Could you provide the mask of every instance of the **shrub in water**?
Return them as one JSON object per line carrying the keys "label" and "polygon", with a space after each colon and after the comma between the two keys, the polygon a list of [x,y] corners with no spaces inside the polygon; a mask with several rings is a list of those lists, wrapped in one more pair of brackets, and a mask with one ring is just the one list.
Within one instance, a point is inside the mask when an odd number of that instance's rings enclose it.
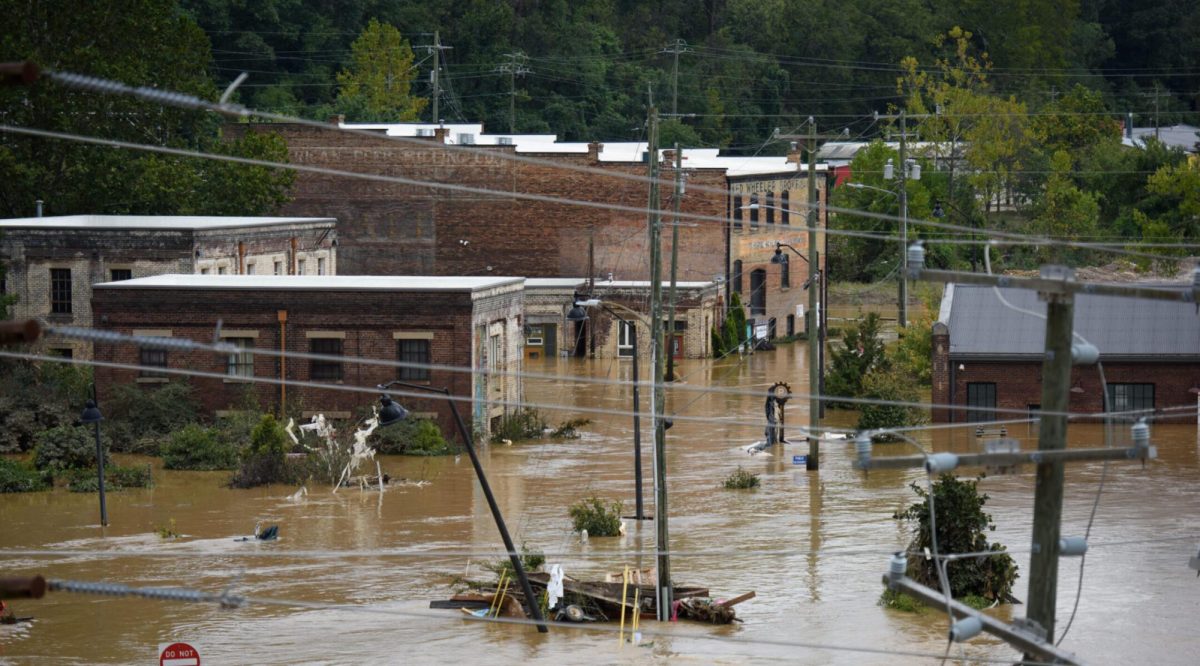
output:
{"label": "shrub in water", "polygon": [[215,428],[208,428],[195,424],[191,424],[172,434],[163,449],[164,468],[168,469],[187,470],[225,470],[237,468],[238,455],[234,445],[223,437],[223,433]]}
{"label": "shrub in water", "polygon": [[239,468],[229,484],[236,488],[247,488],[276,483],[298,483],[308,476],[307,464],[303,461],[289,461],[285,455],[290,448],[290,439],[284,429],[271,414],[262,416],[250,435],[250,443],[243,455]]}
{"label": "shrub in water", "polygon": [[0,493],[9,493],[39,491],[48,489],[50,485],[48,475],[38,471],[26,464],[17,461],[0,458]]}
{"label": "shrub in water", "polygon": [[376,429],[369,441],[377,453],[422,456],[434,456],[449,455],[456,452],[456,448],[447,441],[434,421],[427,419],[414,419],[410,418],[393,425]]}
{"label": "shrub in water", "polygon": [[550,436],[551,438],[560,439],[577,439],[581,437],[579,429],[590,424],[592,420],[584,418],[579,419],[571,419],[562,423],[554,429]]}
{"label": "shrub in water", "polygon": [[[521,546],[521,564],[527,573],[537,571],[547,561],[544,553],[540,551],[531,551],[524,542]],[[498,579],[502,576],[511,578],[514,574],[511,558],[505,557],[492,563],[484,564],[484,568],[496,574]]]}
{"label": "shrub in water", "polygon": [[37,435],[46,429],[69,424],[79,412],[90,393],[91,369],[52,362],[39,363],[11,360],[0,360],[0,453],[22,452],[35,447]]}
{"label": "shrub in water", "polygon": [[547,426],[547,422],[537,410],[527,408],[518,410],[502,417],[499,426],[492,432],[491,443],[499,443],[506,439],[512,441],[524,440],[541,438]]}
{"label": "shrub in water", "polygon": [[[114,465],[105,467],[105,491],[116,491],[132,488],[147,488],[152,486],[151,466],[147,465],[123,466]],[[68,489],[72,492],[98,492],[98,481],[96,469],[74,469],[67,471],[64,475]]]}
{"label": "shrub in water", "polygon": [[739,465],[736,471],[735,471],[726,478],[723,485],[727,489],[746,489],[760,487],[760,476],[746,470]]}
{"label": "shrub in water", "polygon": [[112,431],[115,451],[156,455],[170,434],[188,425],[199,421],[199,404],[195,397],[193,388],[186,380],[173,378],[169,382],[150,389],[138,384],[126,384],[115,387],[111,397],[101,404],[106,420],[106,428]]}
{"label": "shrub in water", "polygon": [[[45,430],[36,437],[34,465],[37,469],[56,473],[65,470],[96,467],[96,453],[93,426],[74,426],[66,425]],[[107,464],[109,460],[108,451],[111,445],[102,429],[102,446]]]}
{"label": "shrub in water", "polygon": [[618,536],[620,532],[620,517],[622,509],[622,502],[614,502],[606,506],[603,500],[593,495],[574,504],[569,507],[569,514],[572,519],[573,528],[577,533],[586,529],[589,535],[597,537],[612,536]]}

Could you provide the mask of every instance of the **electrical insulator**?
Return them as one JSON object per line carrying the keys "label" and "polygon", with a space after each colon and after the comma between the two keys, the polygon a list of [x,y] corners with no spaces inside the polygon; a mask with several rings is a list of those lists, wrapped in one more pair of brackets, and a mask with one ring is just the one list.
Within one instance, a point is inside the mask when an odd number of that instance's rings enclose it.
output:
{"label": "electrical insulator", "polygon": [[1131,427],[1131,433],[1134,446],[1139,448],[1149,446],[1150,440],[1150,431],[1149,427],[1144,420],[1140,420]]}
{"label": "electrical insulator", "polygon": [[928,474],[942,473],[950,471],[957,467],[959,459],[956,454],[946,452],[929,455],[926,459],[925,464],[925,468]]}
{"label": "electrical insulator", "polygon": [[891,581],[897,581],[905,577],[907,568],[907,560],[903,551],[896,551],[890,560],[889,565],[889,570],[888,574]]}
{"label": "electrical insulator", "polygon": [[872,444],[870,435],[866,433],[859,433],[855,441],[855,446],[858,462],[860,469],[866,469],[870,461],[871,456]]}
{"label": "electrical insulator", "polygon": [[921,165],[917,162],[913,160],[909,160],[909,178],[913,180],[920,180],[921,176]]}
{"label": "electrical insulator", "polygon": [[914,269],[923,269],[925,265],[925,252],[922,243],[918,242],[909,246],[907,250],[907,268],[911,270]]}
{"label": "electrical insulator", "polygon": [[1093,365],[1098,362],[1100,354],[1097,348],[1093,345],[1089,343],[1074,343],[1071,348],[1072,362],[1075,365]]}
{"label": "electrical insulator", "polygon": [[1085,554],[1088,548],[1086,538],[1081,536],[1073,536],[1060,538],[1059,543],[1059,555],[1063,557],[1077,557]]}
{"label": "electrical insulator", "polygon": [[981,633],[983,628],[982,621],[978,616],[972,616],[958,620],[951,625],[949,632],[949,639],[955,642],[964,642],[976,636]]}
{"label": "electrical insulator", "polygon": [[884,180],[890,180],[894,179],[894,167],[893,162],[891,158],[889,158],[884,166],[883,174]]}

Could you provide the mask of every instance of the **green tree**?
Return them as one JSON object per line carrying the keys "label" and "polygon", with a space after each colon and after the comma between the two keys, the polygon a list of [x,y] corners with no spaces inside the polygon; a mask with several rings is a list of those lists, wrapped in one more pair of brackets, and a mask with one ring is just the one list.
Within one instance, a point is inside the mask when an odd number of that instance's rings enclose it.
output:
{"label": "green tree", "polygon": [[409,43],[394,26],[371,19],[364,31],[352,45],[352,62],[349,69],[342,70],[337,76],[339,91],[336,105],[339,110],[356,121],[373,121],[396,122],[417,120],[429,100],[411,95],[411,87],[416,74],[413,52]]}
{"label": "green tree", "polygon": [[[30,216],[36,199],[45,199],[50,214],[173,214],[235,210],[242,214],[268,212],[263,202],[277,202],[292,180],[290,175],[234,181],[240,186],[215,192],[205,186],[230,171],[242,177],[247,169],[200,159],[186,159],[72,142],[2,134],[0,144],[0,215]],[[64,12],[59,3],[38,0],[12,4],[6,15],[12,29],[0,32],[0,52],[34,60],[47,69],[80,72],[136,85],[183,92],[215,101],[218,93],[207,72],[212,59],[207,37],[173,0],[125,0],[117,6],[104,3],[83,3]],[[280,156],[259,150],[261,142],[221,144],[218,133],[220,118],[203,112],[182,110],[125,96],[78,92],[44,78],[33,85],[0,88],[0,109],[7,124],[203,151],[217,150],[249,157]]]}
{"label": "green tree", "polygon": [[[1071,158],[1066,151],[1060,150],[1051,157],[1052,173],[1047,182],[1045,190],[1036,208],[1034,227],[1042,235],[1070,240],[1086,240],[1096,234],[1100,207],[1096,197],[1077,188],[1070,178]],[[1044,260],[1064,262],[1086,258],[1077,250],[1072,250],[1057,244],[1041,251]]]}
{"label": "green tree", "polygon": [[[897,368],[876,369],[870,371],[863,379],[860,397],[883,402],[863,404],[859,406],[860,415],[857,426],[858,430],[870,430],[905,427],[925,422],[927,419],[924,411],[916,407],[889,403],[902,402],[916,403],[920,401],[920,396],[912,377]],[[876,438],[890,439],[889,435],[883,434]]]}
{"label": "green tree", "polygon": [[843,335],[843,345],[830,350],[830,368],[826,378],[826,394],[831,396],[829,404],[833,406],[854,407],[854,403],[838,403],[836,397],[858,398],[863,396],[864,380],[869,373],[876,370],[886,370],[889,366],[884,345],[880,337],[881,321],[877,313],[871,312],[861,319],[855,327],[848,328]]}

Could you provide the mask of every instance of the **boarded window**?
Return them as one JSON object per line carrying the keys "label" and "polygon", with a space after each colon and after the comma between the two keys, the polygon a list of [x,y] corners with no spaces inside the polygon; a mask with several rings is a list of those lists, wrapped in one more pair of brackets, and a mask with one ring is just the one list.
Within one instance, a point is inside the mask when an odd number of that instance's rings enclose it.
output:
{"label": "boarded window", "polygon": [[968,421],[975,422],[993,420],[996,403],[996,383],[967,383]]}

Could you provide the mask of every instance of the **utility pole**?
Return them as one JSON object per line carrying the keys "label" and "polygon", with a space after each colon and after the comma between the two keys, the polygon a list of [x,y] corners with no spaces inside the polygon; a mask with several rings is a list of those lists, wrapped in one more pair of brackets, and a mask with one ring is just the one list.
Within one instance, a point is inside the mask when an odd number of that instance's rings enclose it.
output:
{"label": "utility pole", "polygon": [[679,55],[688,51],[687,44],[683,39],[676,39],[673,43],[664,48],[663,53],[669,53],[673,55],[672,79],[672,95],[671,118],[677,118],[678,69],[679,63]]}
{"label": "utility pole", "polygon": [[[901,129],[899,157],[900,161],[899,190],[899,196],[901,207],[900,259],[903,264],[908,244],[907,239],[908,204],[906,185],[908,165],[907,160],[907,131],[905,110],[900,110],[899,117]],[[899,278],[898,311],[898,325],[902,328],[907,327],[907,273],[901,269]]]}
{"label": "utility pole", "polygon": [[670,270],[669,309],[667,324],[667,350],[665,380],[675,382],[674,369],[676,292],[681,197],[683,192],[682,181],[682,159],[680,145],[676,142],[674,146],[674,182],[672,246]]}
{"label": "utility pole", "polygon": [[440,93],[440,52],[453,47],[443,46],[440,41],[440,31],[435,31],[434,36],[434,44],[420,47],[433,55],[433,64],[430,78],[433,89],[431,111],[432,115],[431,122],[435,124],[440,124],[441,120],[439,111]]}
{"label": "utility pole", "polygon": [[515,51],[504,55],[510,60],[508,62],[499,66],[496,71],[509,74],[510,95],[509,132],[515,134],[515,78],[531,72],[531,70],[523,65],[527,59],[525,55],[519,51]]}
{"label": "utility pole", "polygon": [[659,621],[670,621],[672,600],[670,577],[665,445],[665,432],[663,416],[664,380],[661,277],[660,208],[658,154],[658,111],[651,100],[649,111],[649,140],[648,153],[650,184],[648,207],[648,229],[650,249],[651,312],[650,317],[650,345],[653,385],[650,398],[652,419],[654,426],[654,452],[655,498],[657,615]]}
{"label": "utility pole", "polygon": [[[1027,617],[1037,622],[1046,632],[1047,641],[1053,642],[1055,618],[1060,536],[1064,481],[1064,463],[1051,461],[1037,464],[1034,509],[1033,542],[1036,546],[1031,556]],[[1042,372],[1042,413],[1039,427],[1038,451],[1058,451],[1066,448],[1067,412],[1069,408],[1070,373],[1072,364],[1073,293],[1042,293],[1040,297],[1048,303],[1045,336],[1045,355]],[[1040,273],[1043,279],[1073,280],[1075,271],[1064,266],[1043,266]]]}

